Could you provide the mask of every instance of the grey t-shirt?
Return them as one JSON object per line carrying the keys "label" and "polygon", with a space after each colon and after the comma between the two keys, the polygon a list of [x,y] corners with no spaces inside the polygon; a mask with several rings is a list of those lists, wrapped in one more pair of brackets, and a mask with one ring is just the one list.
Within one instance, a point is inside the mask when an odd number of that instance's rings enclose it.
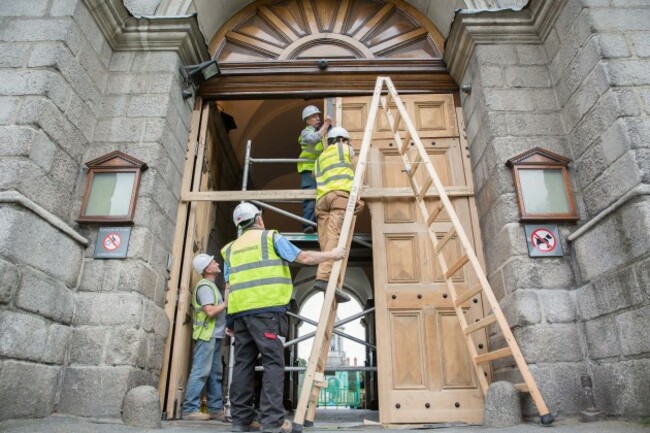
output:
{"label": "grey t-shirt", "polygon": [[[213,291],[211,287],[206,285],[201,285],[197,290],[197,301],[201,306],[208,305],[217,305],[223,302],[223,300],[220,292],[218,290],[217,292],[219,299],[215,301]],[[212,337],[213,338],[224,338],[225,334],[226,320],[226,312],[225,310],[215,316],[216,323]]]}

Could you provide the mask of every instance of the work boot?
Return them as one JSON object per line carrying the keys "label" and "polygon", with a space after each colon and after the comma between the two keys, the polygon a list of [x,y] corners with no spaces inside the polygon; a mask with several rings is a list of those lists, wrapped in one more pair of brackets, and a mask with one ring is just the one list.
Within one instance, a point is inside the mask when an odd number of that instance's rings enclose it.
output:
{"label": "work boot", "polygon": [[272,426],[263,426],[262,431],[262,433],[292,433],[292,424],[289,420],[284,420],[283,422],[278,425]]}
{"label": "work boot", "polygon": [[[351,297],[340,288],[336,288],[335,293],[335,298],[338,303],[345,303],[350,301]],[[328,282],[324,280],[317,279],[314,284],[314,288],[319,291],[326,292]]]}
{"label": "work boot", "polygon": [[212,420],[216,420],[224,423],[228,423],[229,421],[226,417],[223,409],[212,412],[209,412],[209,418]]}
{"label": "work boot", "polygon": [[231,429],[232,432],[237,432],[235,433],[244,432],[256,432],[260,431],[261,427],[260,423],[258,421],[254,420],[251,424],[244,426],[238,425],[234,425]]}
{"label": "work boot", "polygon": [[196,411],[184,416],[183,417],[184,420],[205,421],[209,420],[210,418],[209,414],[198,411]]}
{"label": "work boot", "polygon": [[303,229],[303,233],[308,234],[313,234],[315,232],[315,228],[313,226],[309,225]]}

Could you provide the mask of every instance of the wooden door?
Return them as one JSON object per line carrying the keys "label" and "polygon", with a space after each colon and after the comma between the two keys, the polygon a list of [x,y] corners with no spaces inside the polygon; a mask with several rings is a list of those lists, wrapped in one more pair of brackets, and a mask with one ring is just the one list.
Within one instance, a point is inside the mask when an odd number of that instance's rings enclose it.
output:
{"label": "wooden door", "polygon": [[[367,202],[371,210],[375,291],[380,422],[385,423],[482,422],[483,395],[476,378],[462,333],[423,223],[413,198],[385,198]],[[436,169],[444,184],[468,192],[468,197],[454,199],[455,209],[480,255],[481,251],[473,202],[471,177],[468,156],[461,147],[453,95],[403,95],[403,100]],[[381,188],[408,187],[409,183],[383,111],[380,109],[373,137],[366,178],[367,186]],[[367,119],[370,97],[344,98],[340,101],[342,125],[348,129],[356,146],[360,145]],[[459,292],[474,286],[474,276],[462,270],[454,276]],[[482,300],[479,295],[466,311],[468,322],[484,316]],[[451,240],[457,244],[448,246],[448,263],[453,263],[460,250],[457,240]],[[443,214],[437,231],[446,232],[452,225]],[[477,341],[479,353],[488,350],[484,333]],[[426,200],[431,208],[438,199],[431,198]]]}
{"label": "wooden door", "polygon": [[[181,417],[186,384],[192,361],[192,318],[191,301],[193,288],[201,277],[193,271],[191,264],[195,255],[207,251],[208,241],[215,223],[215,204],[208,201],[201,202],[181,202],[179,206],[172,257],[173,261],[169,283],[166,310],[170,320],[170,333],[167,339],[160,383],[161,400],[168,419],[176,419]],[[218,137],[212,116],[214,109],[209,103],[199,103],[195,109],[192,124],[181,188],[182,192],[215,190],[219,174],[216,169],[219,156],[215,142]]]}

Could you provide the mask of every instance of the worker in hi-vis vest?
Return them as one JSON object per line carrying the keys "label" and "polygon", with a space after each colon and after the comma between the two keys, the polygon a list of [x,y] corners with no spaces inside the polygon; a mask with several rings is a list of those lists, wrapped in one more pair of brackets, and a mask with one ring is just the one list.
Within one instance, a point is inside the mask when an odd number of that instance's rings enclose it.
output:
{"label": "worker in hi-vis vest", "polygon": [[[301,148],[301,152],[298,158],[310,160],[297,163],[297,169],[300,175],[301,185],[301,189],[316,189],[316,183],[313,176],[314,165],[316,160],[323,150],[323,138],[331,124],[331,119],[328,115],[321,124],[321,112],[319,108],[313,105],[309,105],[303,109],[302,118],[307,125],[302,131],[298,139]],[[315,204],[315,200],[303,200],[303,218],[310,221],[316,221],[314,212]],[[303,232],[308,233],[314,233],[314,227],[307,224],[303,224]]]}
{"label": "worker in hi-vis vest", "polygon": [[[206,254],[199,254],[192,261],[193,269],[203,277],[195,286],[192,297],[193,325],[193,334],[194,346],[191,373],[188,378],[183,408],[183,419],[190,420],[204,420],[215,419],[226,423],[222,391],[223,365],[221,355],[221,341],[225,337],[226,317],[226,304],[215,282],[218,275],[221,271],[218,263],[214,260],[214,256]],[[207,390],[207,405],[208,413],[200,412],[200,396],[205,386]]]}
{"label": "worker in hi-vis vest", "polygon": [[[341,127],[334,127],[329,130],[326,147],[317,160],[315,166],[315,176],[317,184],[317,198],[315,210],[318,223],[318,239],[322,251],[327,251],[336,247],[339,240],[354,176],[352,161],[354,157],[354,151],[350,144],[350,137],[348,131]],[[314,286],[318,290],[325,290],[329,279],[333,263],[332,260],[319,265]],[[336,299],[339,303],[348,301],[352,298],[337,286],[336,293]],[[363,210],[364,205],[362,201],[358,201],[355,206],[355,215]]]}
{"label": "worker in hi-vis vest", "polygon": [[328,260],[341,260],[346,252],[346,248],[338,248],[327,252],[315,251],[302,251],[275,230],[265,230],[261,210],[249,203],[243,202],[236,207],[233,214],[234,224],[244,231],[239,238],[225,246],[221,251],[224,258],[224,276],[226,283],[228,310],[226,333],[234,337],[234,367],[230,389],[231,414],[233,425],[231,431],[236,432],[250,431],[256,427],[253,403],[255,364],[260,354],[264,370],[260,402],[261,423],[264,431],[275,433],[290,433],[292,429],[291,422],[284,419],[285,413],[283,402],[284,378],[284,348],[283,343],[288,331],[288,322],[286,314],[292,296],[293,286],[288,262],[295,262],[306,265],[315,265]]}

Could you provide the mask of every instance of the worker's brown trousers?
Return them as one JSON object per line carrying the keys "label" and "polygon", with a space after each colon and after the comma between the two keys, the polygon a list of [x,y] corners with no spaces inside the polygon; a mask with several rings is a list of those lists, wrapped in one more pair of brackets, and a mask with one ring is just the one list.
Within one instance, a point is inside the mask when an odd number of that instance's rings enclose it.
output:
{"label": "worker's brown trousers", "polygon": [[[337,246],[340,236],[346,209],[348,203],[349,193],[342,191],[330,191],[317,201],[315,210],[317,218],[318,228],[318,238],[321,251],[328,251],[333,249]],[[317,272],[316,279],[328,281],[331,271],[333,263],[331,260],[320,264]],[[355,208],[355,214],[359,213],[363,210],[364,204],[362,201],[358,201]]]}

